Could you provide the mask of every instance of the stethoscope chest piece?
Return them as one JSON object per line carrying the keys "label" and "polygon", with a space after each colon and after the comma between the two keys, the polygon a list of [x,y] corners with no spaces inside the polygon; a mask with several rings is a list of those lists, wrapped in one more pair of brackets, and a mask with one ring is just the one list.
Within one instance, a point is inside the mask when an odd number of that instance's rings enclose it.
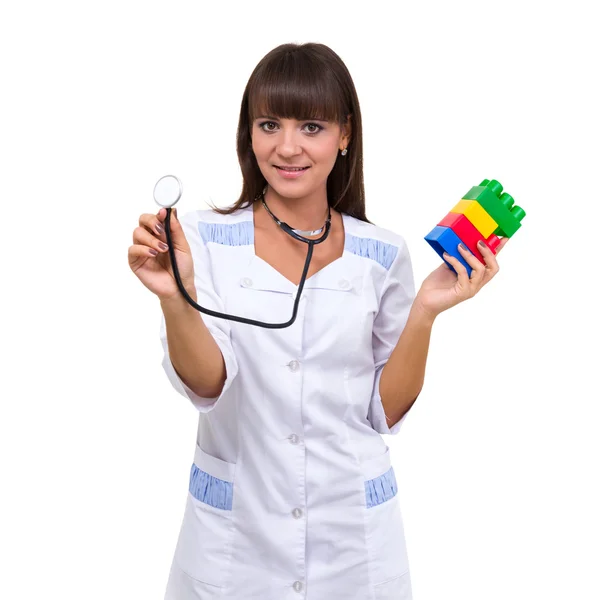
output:
{"label": "stethoscope chest piece", "polygon": [[153,193],[155,202],[160,206],[166,208],[172,207],[180,200],[182,193],[182,185],[180,180],[174,175],[165,175],[158,180],[154,188],[154,192]]}

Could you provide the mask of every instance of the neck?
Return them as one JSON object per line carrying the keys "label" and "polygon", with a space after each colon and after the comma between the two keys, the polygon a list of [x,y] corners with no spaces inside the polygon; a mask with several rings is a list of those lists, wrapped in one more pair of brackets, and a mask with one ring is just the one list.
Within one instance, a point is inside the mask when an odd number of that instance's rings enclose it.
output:
{"label": "neck", "polygon": [[329,207],[327,202],[326,193],[314,194],[311,196],[299,198],[287,198],[280,195],[268,185],[264,198],[266,203],[273,214],[281,221],[286,223],[294,229],[305,230],[314,230],[322,228],[329,214]]}

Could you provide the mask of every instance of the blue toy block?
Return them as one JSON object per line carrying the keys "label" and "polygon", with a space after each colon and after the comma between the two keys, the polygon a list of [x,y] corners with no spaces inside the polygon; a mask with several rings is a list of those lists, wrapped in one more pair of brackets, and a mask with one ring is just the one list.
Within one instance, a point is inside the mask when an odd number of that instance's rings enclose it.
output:
{"label": "blue toy block", "polygon": [[472,268],[465,260],[458,249],[458,245],[462,240],[457,236],[451,228],[438,225],[430,232],[424,238],[451,269],[456,273],[456,271],[450,263],[444,259],[443,255],[444,251],[448,254],[458,259],[466,268],[468,276],[470,277]]}

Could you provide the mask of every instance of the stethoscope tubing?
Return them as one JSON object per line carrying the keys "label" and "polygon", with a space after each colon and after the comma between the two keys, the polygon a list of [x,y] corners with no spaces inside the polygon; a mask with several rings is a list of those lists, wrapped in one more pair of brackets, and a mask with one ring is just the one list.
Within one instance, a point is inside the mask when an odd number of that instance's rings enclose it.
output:
{"label": "stethoscope tubing", "polygon": [[178,287],[181,293],[189,304],[202,313],[215,317],[247,324],[272,329],[280,329],[288,327],[294,323],[297,315],[299,302],[302,293],[312,257],[314,245],[321,243],[328,237],[331,224],[330,219],[326,224],[325,231],[321,237],[315,240],[310,240],[299,235],[295,232],[284,222],[277,221],[279,226],[290,235],[296,239],[308,244],[308,251],[301,279],[298,288],[293,308],[292,316],[290,320],[284,323],[267,323],[242,317],[219,312],[203,307],[194,301],[188,293],[181,279],[175,256],[175,250],[172,243],[170,225],[171,207],[166,207],[165,231],[170,259],[174,276]]}

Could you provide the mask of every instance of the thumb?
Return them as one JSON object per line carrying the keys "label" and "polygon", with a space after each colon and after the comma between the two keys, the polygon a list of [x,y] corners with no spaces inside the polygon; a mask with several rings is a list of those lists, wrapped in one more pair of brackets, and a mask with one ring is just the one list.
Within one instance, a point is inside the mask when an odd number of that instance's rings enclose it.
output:
{"label": "thumb", "polygon": [[174,246],[180,249],[184,250],[188,248],[188,244],[183,229],[182,225],[177,216],[177,211],[176,207],[171,209],[170,229],[172,242]]}
{"label": "thumb", "polygon": [[181,224],[177,217],[177,208],[170,208],[170,220],[171,232],[174,237],[179,237],[182,229]]}

